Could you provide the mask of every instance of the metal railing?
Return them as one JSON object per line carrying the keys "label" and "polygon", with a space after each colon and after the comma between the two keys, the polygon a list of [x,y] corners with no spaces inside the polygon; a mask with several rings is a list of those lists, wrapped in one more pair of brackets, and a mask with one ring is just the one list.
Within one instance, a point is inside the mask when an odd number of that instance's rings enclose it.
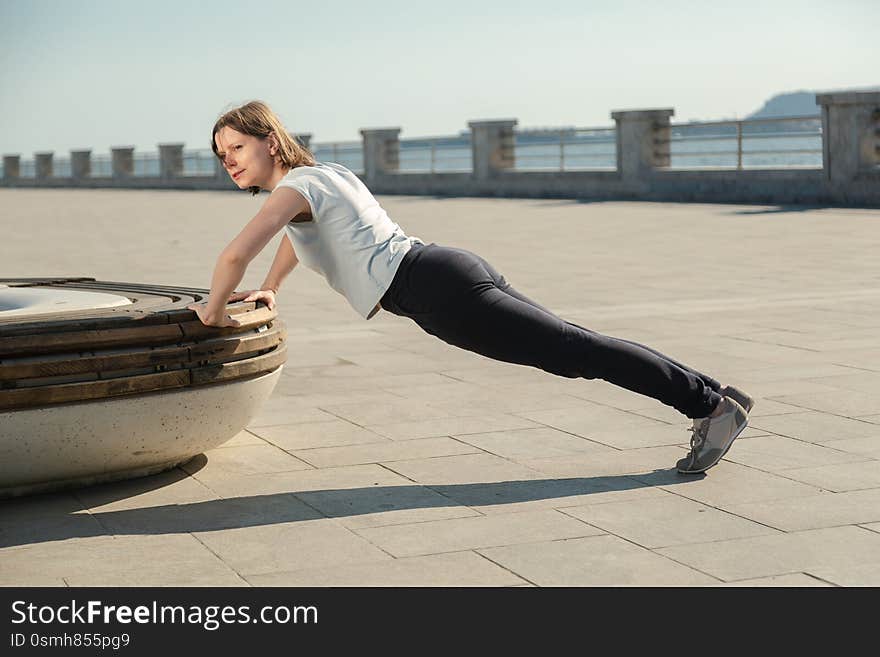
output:
{"label": "metal railing", "polygon": [[212,150],[204,149],[183,151],[183,175],[188,176],[206,176],[208,177],[216,175],[216,165],[217,159]]}
{"label": "metal railing", "polygon": [[791,117],[679,124],[670,124],[670,138],[656,140],[655,156],[659,162],[667,162],[670,168],[735,168],[739,170],[746,168],[785,168],[789,167],[822,168],[822,129],[820,116]]}
{"label": "metal railing", "polygon": [[358,173],[363,173],[365,169],[363,155],[363,146],[361,141],[352,141],[350,142],[336,142],[312,144],[309,149],[317,161],[329,161],[341,164],[353,172]]}
{"label": "metal railing", "polygon": [[29,160],[25,161],[20,161],[20,169],[19,176],[22,178],[36,178],[36,165],[35,160]]}
{"label": "metal railing", "polygon": [[71,175],[71,160],[68,158],[53,159],[53,166],[52,177],[65,178],[69,178]]}
{"label": "metal railing", "polygon": [[617,163],[616,128],[572,128],[539,130],[518,130],[514,132],[515,166],[517,170],[572,171],[577,170],[601,170],[616,169]]}
{"label": "metal railing", "polygon": [[136,154],[133,155],[133,176],[160,176],[160,162],[158,153]]}
{"label": "metal railing", "polygon": [[108,155],[99,155],[90,157],[90,177],[112,177],[112,156]]}
{"label": "metal railing", "polygon": [[471,139],[470,135],[460,135],[458,136],[442,136],[413,138],[399,141],[399,162],[398,171],[405,173],[435,173],[472,172],[472,160]]}

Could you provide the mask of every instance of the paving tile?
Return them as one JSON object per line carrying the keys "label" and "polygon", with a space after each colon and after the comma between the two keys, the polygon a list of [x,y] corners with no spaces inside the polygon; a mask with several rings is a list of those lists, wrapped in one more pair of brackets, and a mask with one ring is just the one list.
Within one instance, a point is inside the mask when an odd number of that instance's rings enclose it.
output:
{"label": "paving tile", "polygon": [[335,566],[331,568],[309,569],[250,576],[246,579],[254,586],[337,587],[490,587],[528,585],[524,580],[472,551],[466,551],[414,557],[398,558],[389,561]]}
{"label": "paving tile", "polygon": [[392,440],[407,440],[439,436],[458,436],[495,431],[541,427],[541,424],[513,415],[483,413],[485,414],[461,417],[448,417],[417,421],[399,422],[385,422],[367,426],[370,431]]}
{"label": "paving tile", "polygon": [[269,426],[287,425],[304,423],[325,422],[339,420],[336,416],[324,410],[308,407],[291,407],[289,408],[281,408],[270,411],[262,411],[248,423],[247,428],[253,431],[259,435],[256,429]]}
{"label": "paving tile", "polygon": [[63,578],[71,586],[247,586],[246,582],[210,550],[188,533],[156,536],[144,535],[138,536],[86,538],[55,543],[48,543],[2,552],[3,567],[0,571],[0,580],[5,580],[5,573],[15,573],[15,580],[38,583],[48,578]]}
{"label": "paving tile", "polygon": [[647,548],[656,548],[679,544],[719,541],[778,532],[775,530],[697,502],[671,494],[657,497],[566,508],[564,512],[597,527]]}
{"label": "paving tile", "polygon": [[436,485],[430,486],[434,491],[471,508],[475,511],[486,515],[546,509],[564,509],[569,507],[659,496],[667,494],[660,489],[648,486],[630,477],[620,476],[616,477],[582,477],[551,479],[541,479],[487,483],[471,483]]}
{"label": "paving tile", "polygon": [[82,510],[87,507],[72,492],[62,491],[63,492],[48,493],[10,498],[0,500],[0,522],[13,522],[17,520],[34,519],[46,516],[66,515]]}
{"label": "paving tile", "polygon": [[500,482],[541,479],[541,474],[520,464],[489,454],[468,454],[452,456],[403,461],[385,464],[386,468],[418,483],[431,486],[437,484],[468,484],[492,482]]}
{"label": "paving tile", "polygon": [[8,573],[0,570],[0,587],[66,587],[68,586],[64,579],[50,576],[42,576],[35,574],[31,574],[27,576],[21,576],[16,573]]}
{"label": "paving tile", "polygon": [[33,518],[22,518],[14,520],[0,520],[0,562],[3,558],[4,550],[24,547],[37,544],[67,542],[87,537],[105,536],[109,532],[92,514],[85,512],[64,515],[60,514]]}
{"label": "paving tile", "polygon": [[[372,369],[379,372],[400,373],[436,372],[443,369],[445,364],[442,358],[430,358],[418,354],[408,353],[403,353],[399,351],[370,353],[351,355],[348,360],[360,366]],[[450,351],[456,348],[449,346]]]}
{"label": "paving tile", "polygon": [[639,426],[647,427],[663,424],[655,420],[628,412],[585,401],[582,408],[562,409],[518,412],[517,415],[537,423],[552,427],[565,432],[588,438],[595,432],[611,429],[629,428]]}
{"label": "paving tile", "polygon": [[359,529],[357,533],[396,557],[441,553],[495,546],[597,535],[605,532],[554,510],[535,511],[497,515],[450,519],[412,524]]}
{"label": "paving tile", "polygon": [[[82,508],[95,512],[135,509],[154,506],[193,503],[216,499],[220,497],[199,481],[190,476],[181,467],[168,471],[150,476],[97,485],[76,489],[73,493],[80,502]],[[194,460],[193,468],[197,467],[198,460]]]}
{"label": "paving tile", "polygon": [[765,417],[750,419],[750,425],[780,435],[804,441],[815,443],[822,443],[853,438],[860,438],[876,436],[880,439],[880,433],[877,426],[868,422],[842,417],[821,412],[801,412],[796,414],[788,414],[783,416]]}
{"label": "paving tile", "polygon": [[294,403],[297,407],[326,409],[326,407],[342,404],[380,404],[390,401],[398,401],[403,398],[391,392],[372,390],[344,391],[315,391],[301,390],[296,394],[291,394],[286,398]]}
{"label": "paving tile", "polygon": [[831,491],[849,491],[874,488],[880,488],[880,460],[870,460],[852,463],[786,470],[785,475],[789,478]]}
{"label": "paving tile", "polygon": [[750,423],[760,426],[760,422],[766,417],[775,417],[803,413],[805,409],[801,407],[788,403],[784,403],[777,398],[772,398],[767,397],[758,400],[749,415]]}
{"label": "paving tile", "polygon": [[836,390],[825,393],[814,393],[774,396],[774,400],[780,402],[807,409],[851,417],[880,413],[880,399],[876,394],[849,390]]}
{"label": "paving tile", "polygon": [[548,427],[469,434],[455,437],[460,441],[492,454],[512,460],[560,456],[571,454],[607,451],[608,448],[593,441]]}
{"label": "paving tile", "polygon": [[[752,383],[773,384],[778,384],[783,391],[787,381],[821,381],[820,377],[852,374],[853,369],[828,362],[811,364],[766,367],[743,373],[739,378],[745,388],[751,392]],[[773,396],[766,389],[759,393],[763,396]],[[793,390],[792,394],[801,391]],[[734,385],[738,385],[735,380]]]}
{"label": "paving tile", "polygon": [[812,572],[823,567],[848,568],[854,565],[880,564],[880,535],[858,527],[848,526],[723,541],[712,543],[669,547],[658,549],[659,553],[726,581],[763,577],[794,572]]}
{"label": "paving tile", "polygon": [[665,472],[674,471],[675,463],[686,454],[686,449],[666,446],[635,449],[613,450],[560,457],[521,460],[523,464],[536,471],[549,475],[566,477],[571,476],[601,476],[651,473],[656,471]]}
{"label": "paving tile", "polygon": [[276,494],[219,499],[186,504],[175,504],[95,512],[95,519],[111,533],[116,535],[188,533],[273,525],[280,523],[319,519],[322,514],[292,494]]}
{"label": "paving tile", "polygon": [[816,495],[822,492],[820,488],[792,480],[786,476],[764,472],[728,461],[722,459],[720,463],[705,473],[698,475],[682,475],[674,469],[632,475],[638,480],[650,485],[659,486],[665,490],[702,503],[721,508],[731,504],[784,499]]}
{"label": "paving tile", "polygon": [[236,447],[246,445],[260,445],[266,443],[262,439],[253,433],[247,430],[242,430],[231,439],[215,448],[216,449],[231,447]]}
{"label": "paving tile", "polygon": [[825,581],[844,587],[880,587],[880,565],[873,563],[866,564],[851,564],[841,565],[831,564],[810,568],[810,574]]}
{"label": "paving tile", "polygon": [[575,389],[567,390],[567,394],[582,399],[621,410],[630,410],[649,407],[652,400],[640,394],[604,381],[597,381],[585,380],[577,382],[581,384]]}
{"label": "paving tile", "polygon": [[806,573],[793,573],[789,574],[743,580],[715,585],[721,587],[782,587],[786,588],[793,587],[830,587],[835,585],[827,581],[823,580]]}
{"label": "paving tile", "polygon": [[[219,495],[225,498],[274,494],[294,493],[323,490],[327,491],[361,489],[371,489],[377,486],[411,485],[412,481],[379,465],[370,464],[333,468],[315,469],[253,475],[228,475],[210,481],[207,485]],[[197,472],[193,476],[198,479],[201,473]]]}
{"label": "paving tile", "polygon": [[[862,371],[857,373],[823,377],[816,382],[824,386],[834,388],[840,388],[846,390],[853,390],[870,394],[875,392],[880,386],[880,373],[874,373]],[[876,333],[876,329],[872,329],[872,334],[868,339],[871,347],[876,347],[877,343]]]}
{"label": "paving tile", "polygon": [[342,525],[351,529],[415,523],[426,521],[481,515],[477,511],[457,501],[443,491],[413,484],[407,485],[402,484],[393,486],[376,486],[369,488],[306,491],[297,493],[296,497],[327,516],[336,518]]}
{"label": "paving tile", "polygon": [[461,412],[445,409],[441,410],[421,401],[399,399],[387,400],[381,403],[369,402],[348,404],[344,403],[323,406],[323,410],[337,417],[367,428],[371,425],[414,421],[459,416],[475,415],[479,412],[465,409]]}
{"label": "paving tile", "polygon": [[384,440],[380,442],[362,445],[301,450],[294,452],[295,456],[304,462],[319,468],[382,462],[390,463],[398,461],[456,455],[481,452],[480,450],[463,442],[446,437],[437,437],[404,441],[396,441]]}
{"label": "paving tile", "polygon": [[345,420],[336,419],[326,422],[314,422],[291,425],[281,425],[265,427],[256,427],[250,430],[265,441],[291,452],[298,450],[382,442],[388,439],[373,432]]}
{"label": "paving tile", "polygon": [[826,444],[839,451],[875,459],[880,459],[880,432],[875,436],[837,440]]}
{"label": "paving tile", "polygon": [[785,437],[765,435],[765,436],[749,438],[743,436],[737,439],[735,447],[725,456],[727,460],[770,472],[780,472],[798,468],[834,464],[854,463],[866,460],[870,457],[845,452],[838,449],[838,441],[828,443],[828,447]]}
{"label": "paving tile", "polygon": [[777,500],[770,500],[740,504],[731,504],[721,503],[721,507],[732,513],[781,530],[790,532],[804,530],[880,521],[880,488],[847,492],[824,492],[814,495]]}
{"label": "paving tile", "polygon": [[477,551],[519,576],[540,586],[566,587],[581,586],[693,586],[718,583],[718,580],[649,550],[632,544],[615,536],[602,535],[592,537],[482,549]]}
{"label": "paving tile", "polygon": [[193,475],[198,474],[198,480],[210,486],[212,482],[230,475],[252,475],[310,469],[311,465],[272,445],[252,445],[208,451],[205,455],[208,463],[197,470],[192,461],[181,466],[183,470]]}
{"label": "paving tile", "polygon": [[319,568],[352,563],[381,561],[391,559],[386,553],[331,519],[319,519],[279,523],[268,525],[200,532],[192,534],[240,575],[245,576],[310,568]]}

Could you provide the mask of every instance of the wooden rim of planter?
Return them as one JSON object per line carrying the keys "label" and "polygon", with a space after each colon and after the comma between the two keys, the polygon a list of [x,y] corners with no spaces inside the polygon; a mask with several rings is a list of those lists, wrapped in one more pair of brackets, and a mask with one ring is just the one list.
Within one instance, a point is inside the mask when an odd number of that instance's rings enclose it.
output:
{"label": "wooden rim of planter", "polygon": [[167,372],[129,376],[104,380],[8,390],[0,390],[0,411],[18,410],[76,402],[105,400],[126,396],[177,390],[254,378],[274,371],[286,362],[286,344],[282,343],[275,348],[261,355],[243,360],[189,368]]}
{"label": "wooden rim of planter", "polygon": [[145,301],[139,306],[131,305],[75,311],[17,316],[4,319],[0,316],[0,359],[58,352],[77,352],[104,349],[166,345],[203,340],[224,335],[243,334],[276,320],[278,314],[261,303],[239,302],[226,305],[227,312],[241,322],[241,327],[219,328],[205,326],[194,312],[185,306],[204,300],[207,290],[77,279],[0,279],[0,283],[12,287],[45,287],[110,292]]}
{"label": "wooden rim of planter", "polygon": [[[154,372],[186,368],[195,362],[201,365],[216,364],[240,359],[249,355],[275,347],[286,340],[286,328],[282,322],[276,320],[266,326],[255,329],[246,334],[237,334],[210,339],[199,342],[153,347],[148,346],[75,352],[47,353],[39,356],[23,357],[6,357],[0,360],[0,388],[18,388],[111,377],[113,372],[150,368]],[[59,377],[67,380],[58,381]]]}
{"label": "wooden rim of planter", "polygon": [[237,327],[220,328],[205,326],[195,312],[185,307],[204,300],[209,291],[203,289],[70,278],[8,279],[0,279],[5,287],[42,287],[113,293],[131,299],[131,305],[16,316],[0,320],[0,410],[10,410],[108,398],[225,382],[262,375],[276,369],[286,361],[286,326],[263,303],[241,302],[226,305],[226,311],[242,324]]}

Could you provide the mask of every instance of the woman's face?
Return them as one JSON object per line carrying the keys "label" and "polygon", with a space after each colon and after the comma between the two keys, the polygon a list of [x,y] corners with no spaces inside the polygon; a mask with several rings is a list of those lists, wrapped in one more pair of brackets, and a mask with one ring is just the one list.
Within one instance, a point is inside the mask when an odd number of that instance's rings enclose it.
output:
{"label": "woman's face", "polygon": [[275,165],[274,154],[278,151],[272,136],[264,139],[241,133],[226,125],[215,134],[215,143],[219,154],[229,175],[242,190],[252,186],[265,187],[269,184]]}

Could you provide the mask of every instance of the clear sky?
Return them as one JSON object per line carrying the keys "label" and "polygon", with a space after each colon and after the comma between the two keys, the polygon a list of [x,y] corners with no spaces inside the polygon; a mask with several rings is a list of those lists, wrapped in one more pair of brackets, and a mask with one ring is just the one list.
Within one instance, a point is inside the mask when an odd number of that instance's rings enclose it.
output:
{"label": "clear sky", "polygon": [[184,142],[187,148],[208,148],[212,125],[222,111],[252,99],[266,100],[280,115],[290,131],[312,133],[314,142],[358,140],[360,127],[402,127],[402,137],[456,134],[474,119],[517,118],[521,127],[612,125],[611,110],[673,106],[677,122],[742,117],[760,108],[767,99],[780,92],[876,86],[880,81],[877,28],[880,23],[880,0],[531,0],[360,0],[297,1],[81,0],[0,0],[0,152],[30,158],[35,151],[53,150],[62,158],[72,149],[91,148],[96,155],[119,145],[154,151],[157,143]]}

